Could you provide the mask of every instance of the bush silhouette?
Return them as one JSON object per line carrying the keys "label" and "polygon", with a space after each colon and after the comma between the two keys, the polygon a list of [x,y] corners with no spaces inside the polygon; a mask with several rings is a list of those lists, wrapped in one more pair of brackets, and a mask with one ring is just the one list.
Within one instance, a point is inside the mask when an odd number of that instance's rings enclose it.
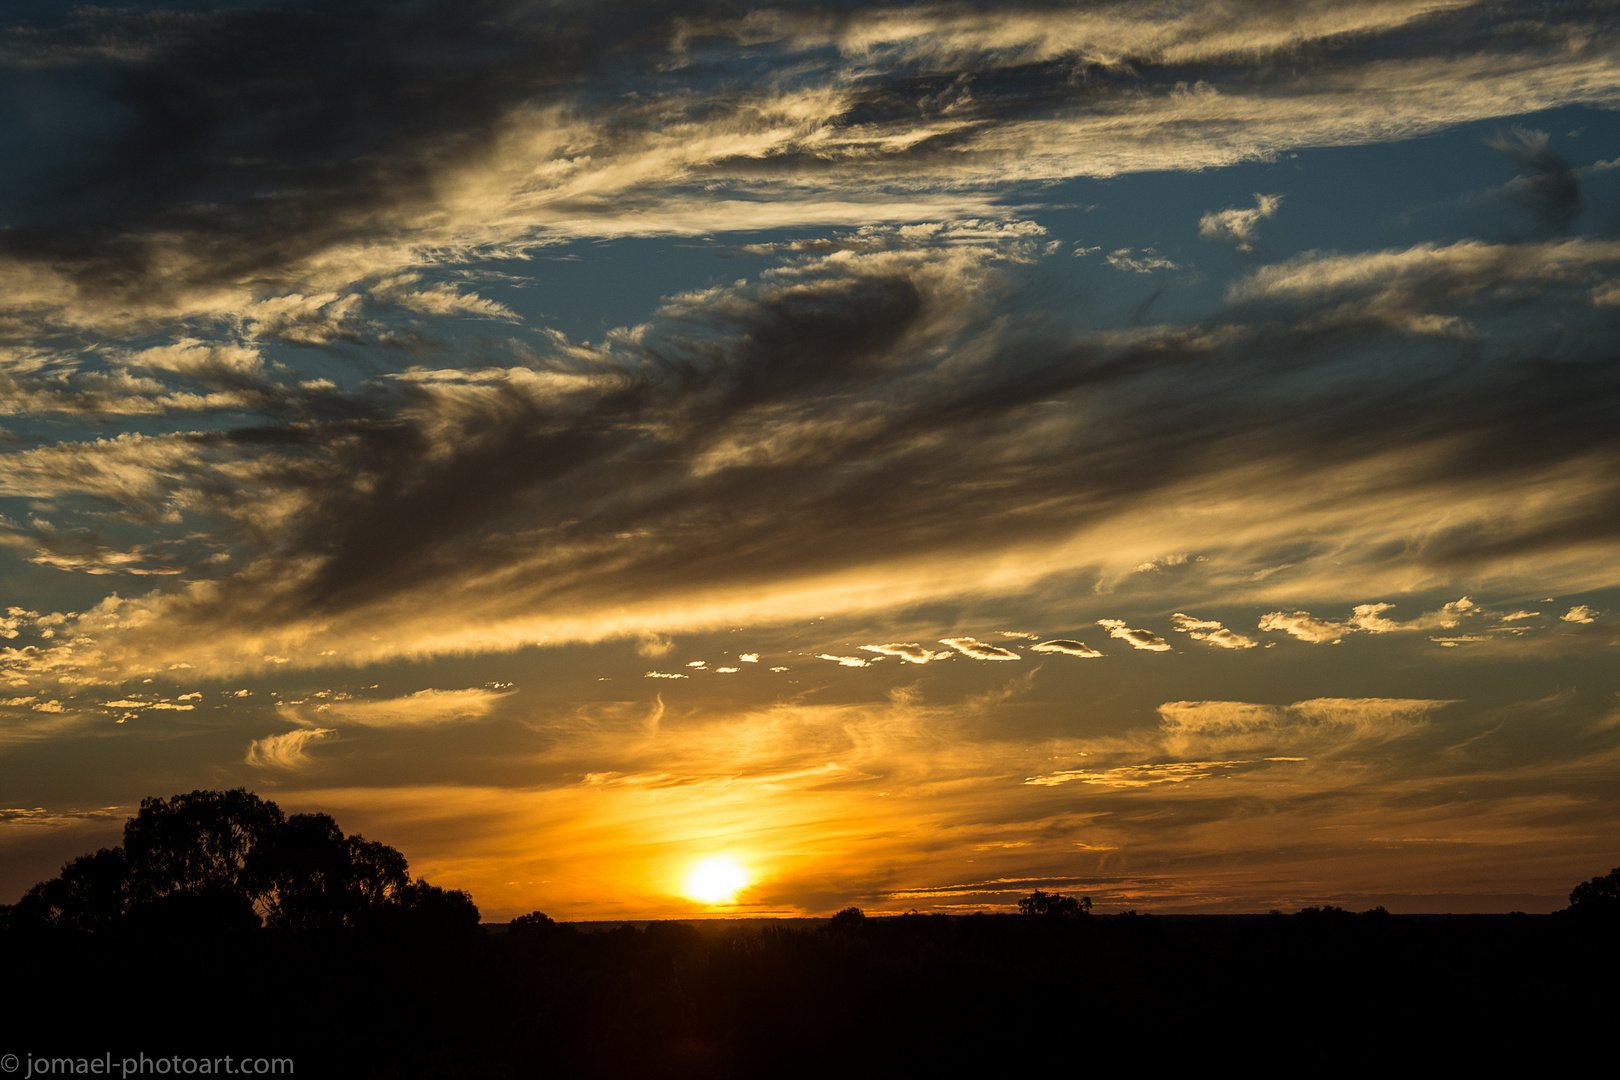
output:
{"label": "bush silhouette", "polygon": [[867,917],[859,907],[852,906],[841,910],[834,915],[829,922],[829,928],[838,931],[851,931],[860,929],[866,923]]}

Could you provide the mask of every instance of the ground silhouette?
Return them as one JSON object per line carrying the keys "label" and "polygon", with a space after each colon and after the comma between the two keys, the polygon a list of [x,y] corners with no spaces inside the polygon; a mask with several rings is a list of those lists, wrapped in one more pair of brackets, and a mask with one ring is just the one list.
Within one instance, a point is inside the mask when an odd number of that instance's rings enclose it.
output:
{"label": "ground silhouette", "polygon": [[1093,914],[1089,899],[1035,890],[1011,914],[875,916],[849,906],[830,919],[756,924],[658,922],[602,928],[558,923],[538,910],[499,926],[481,926],[470,896],[410,879],[402,853],[342,832],[326,815],[284,815],[275,805],[240,789],[144,800],[119,846],[76,859],[0,913],[0,945],[11,989],[6,1052],[291,1057],[299,1077],[806,1077],[1184,1067],[1224,1054],[1260,1067],[1330,1073],[1403,1061],[1422,1068],[1553,1066],[1606,1039],[1616,1001],[1609,976],[1620,956],[1620,870],[1577,886],[1560,915],[1414,916],[1316,906],[1289,915],[1163,916],[1133,912]]}

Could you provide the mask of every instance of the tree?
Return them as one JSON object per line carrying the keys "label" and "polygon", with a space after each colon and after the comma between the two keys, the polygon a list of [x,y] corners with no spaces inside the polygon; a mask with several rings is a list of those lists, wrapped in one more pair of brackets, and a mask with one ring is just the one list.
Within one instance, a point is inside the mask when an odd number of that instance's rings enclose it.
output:
{"label": "tree", "polygon": [[10,917],[14,920],[78,931],[95,931],[113,924],[126,910],[128,899],[126,866],[122,847],[100,849],[95,854],[81,856],[67,863],[59,877],[34,885],[12,910]]}
{"label": "tree", "polygon": [[445,890],[418,879],[401,888],[394,903],[383,906],[379,913],[386,915],[393,925],[404,928],[416,936],[451,938],[463,936],[477,930],[480,923],[480,914],[469,893],[463,890]]}
{"label": "tree", "polygon": [[1585,915],[1620,915],[1620,868],[1614,868],[1609,874],[1588,880],[1576,886],[1570,894],[1570,912]]}
{"label": "tree", "polygon": [[224,792],[196,790],[187,795],[142,799],[138,814],[126,822],[123,845],[131,903],[155,901],[177,891],[230,893],[255,903],[270,889],[265,856],[285,824],[281,810],[276,806],[241,788]]}
{"label": "tree", "polygon": [[57,878],[38,884],[5,914],[9,924],[93,932],[128,923],[143,932],[184,933],[193,929],[233,933],[267,924],[271,929],[298,932],[336,929],[372,923],[389,912],[395,924],[439,931],[478,925],[478,912],[469,895],[410,880],[406,858],[393,847],[344,834],[328,814],[284,815],[277,805],[242,789],[143,799],[138,814],[125,823],[124,844],[70,861]]}
{"label": "tree", "polygon": [[538,942],[554,935],[558,925],[548,916],[537,910],[512,919],[509,924],[509,932],[515,939]]}
{"label": "tree", "polygon": [[1037,890],[1018,902],[1020,914],[1053,918],[1079,918],[1089,915],[1093,903],[1089,897],[1073,897]]}
{"label": "tree", "polygon": [[409,881],[407,860],[397,850],[356,836],[346,837],[333,819],[326,814],[291,815],[266,848],[261,869],[267,886],[259,901],[271,928],[307,931],[357,925],[371,908],[395,902]]}

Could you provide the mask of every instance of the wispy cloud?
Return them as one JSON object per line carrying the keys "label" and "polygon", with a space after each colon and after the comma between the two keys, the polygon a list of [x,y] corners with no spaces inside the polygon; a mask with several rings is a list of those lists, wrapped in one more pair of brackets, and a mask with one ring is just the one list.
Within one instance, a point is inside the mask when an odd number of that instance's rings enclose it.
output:
{"label": "wispy cloud", "polygon": [[298,706],[289,704],[279,706],[278,710],[286,719],[308,726],[323,724],[391,728],[456,723],[482,719],[492,711],[498,702],[513,692],[480,688],[453,690],[426,689],[398,698],[332,700]]}
{"label": "wispy cloud", "polygon": [[[1439,378],[1473,350],[1505,288],[1515,305],[1571,304],[1559,325],[1599,317],[1591,298],[1620,264],[1620,247],[1602,235],[1517,243],[1465,240],[1372,252],[1308,253],[1247,272],[1219,309],[1162,325],[1083,326],[1014,298],[1041,294],[1055,236],[1011,207],[1009,182],[1265,159],[1287,148],[1387,139],[1557,103],[1612,101],[1616,60],[1607,19],[1578,7],[1556,20],[1469,5],[1105,6],[1084,13],[965,5],[845,13],[648,10],[631,31],[583,9],[492,5],[488,22],[437,21],[431,3],[395,19],[282,9],[209,17],[175,36],[107,12],[89,12],[12,45],[72,84],[113,52],[169,80],[202,80],[225,111],[196,118],[183,149],[131,170],[117,140],[86,143],[75,212],[47,198],[36,230],[0,243],[6,371],[30,416],[164,416],[169,427],[32,442],[0,455],[0,494],[52,505],[50,525],[0,521],[0,541],[63,573],[139,577],[159,589],[118,595],[5,660],[18,679],[119,679],[188,662],[200,673],[335,664],[768,623],[791,611],[872,612],[959,595],[1026,594],[1056,577],[1116,581],[1176,550],[1204,553],[1175,566],[1201,593],[1163,606],[1263,595],[1295,635],[1344,636],[1298,606],[1357,582],[1393,597],[1462,579],[1572,592],[1611,584],[1615,446],[1590,406],[1614,392],[1612,367],[1591,334],[1530,331],[1471,362],[1467,381]],[[516,312],[457,269],[581,237],[750,230],[793,223],[822,235],[758,240],[776,266],[680,294],[591,344],[553,333],[486,345],[466,364],[423,351],[430,323],[471,318],[506,331]],[[287,342],[358,349],[385,371],[344,388],[283,364]],[[239,130],[227,117],[260,116],[265,89],[229,56],[278,56],[276,101],[310,102]],[[782,77],[719,93],[714,56],[742,47]],[[395,64],[405,46],[449,34],[479,66]],[[121,133],[163,133],[175,121],[149,100],[106,113]],[[1269,194],[1219,227],[1241,242],[1275,205]],[[252,160],[257,143],[278,147],[277,171],[214,164]],[[1557,381],[1512,358],[1551,351],[1561,365]],[[310,18],[352,45],[308,49]],[[1536,136],[1503,145],[1540,162]]]}
{"label": "wispy cloud", "polygon": [[1256,205],[1250,209],[1229,209],[1205,214],[1199,220],[1199,233],[1205,239],[1226,243],[1241,251],[1251,251],[1257,236],[1259,222],[1274,216],[1284,197],[1276,194],[1266,195],[1255,193]]}
{"label": "wispy cloud", "polygon": [[1426,723],[1431,712],[1452,702],[1440,700],[1393,699],[1334,699],[1313,699],[1279,707],[1238,702],[1171,702],[1160,706],[1161,732],[1167,747],[1177,753],[1207,753],[1212,746],[1230,750],[1236,747],[1286,749],[1320,744],[1325,748],[1342,749],[1347,743],[1377,743],[1411,734]]}
{"label": "wispy cloud", "polygon": [[312,745],[318,742],[334,738],[338,735],[334,729],[303,728],[296,730],[255,740],[249,744],[244,763],[257,768],[288,770],[302,769],[313,762],[309,752]]}
{"label": "wispy cloud", "polygon": [[969,637],[941,639],[942,643],[973,659],[1002,661],[1023,659],[1019,653]]}
{"label": "wispy cloud", "polygon": [[1123,620],[1113,619],[1097,620],[1097,624],[1108,629],[1110,636],[1128,642],[1135,649],[1159,652],[1170,651],[1171,647],[1161,636],[1151,630],[1129,628]]}
{"label": "wispy cloud", "polygon": [[1103,653],[1079,641],[1071,639],[1053,639],[1030,646],[1033,651],[1045,653],[1058,653],[1085,658],[1101,657]]}
{"label": "wispy cloud", "polygon": [[[1283,631],[1301,640],[1313,643],[1338,643],[1347,635],[1358,632],[1376,634],[1424,631],[1457,627],[1464,619],[1479,613],[1479,605],[1467,596],[1447,603],[1435,611],[1422,614],[1407,621],[1392,619],[1383,614],[1397,606],[1389,603],[1373,603],[1358,605],[1344,622],[1332,622],[1314,618],[1307,612],[1272,612],[1262,616],[1257,627],[1263,631]],[[1526,617],[1529,613],[1522,612],[1507,619]]]}
{"label": "wispy cloud", "polygon": [[1226,628],[1219,621],[1203,620],[1177,612],[1172,617],[1172,622],[1176,630],[1187,633],[1194,639],[1204,641],[1217,647],[1229,649],[1245,649],[1255,647],[1258,643],[1252,639]]}
{"label": "wispy cloud", "polygon": [[1262,615],[1257,627],[1263,631],[1283,631],[1301,640],[1313,643],[1338,643],[1355,628],[1345,623],[1337,623],[1316,619],[1307,612],[1297,611],[1291,613],[1278,611]]}
{"label": "wispy cloud", "polygon": [[909,663],[925,664],[933,660],[948,658],[952,654],[948,651],[934,651],[925,646],[915,643],[891,643],[878,645],[864,645],[859,648],[884,655],[897,657]]}

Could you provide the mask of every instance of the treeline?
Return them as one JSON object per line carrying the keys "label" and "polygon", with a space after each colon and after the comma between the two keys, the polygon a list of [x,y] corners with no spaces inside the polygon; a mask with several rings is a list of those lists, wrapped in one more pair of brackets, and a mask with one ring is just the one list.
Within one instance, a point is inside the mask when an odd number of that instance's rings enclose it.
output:
{"label": "treeline", "polygon": [[[245,793],[202,793],[145,803],[120,851],[89,856],[0,914],[10,994],[8,1051],[23,1054],[89,1052],[293,1057],[301,1077],[815,1077],[1132,1068],[1153,1070],[1237,1054],[1241,1067],[1333,1073],[1386,1056],[1421,1066],[1534,1058],[1538,1069],[1603,1038],[1612,1025],[1620,871],[1580,886],[1568,913],[1424,919],[1318,907],[1287,915],[1186,918],[1092,914],[1086,899],[1034,892],[1014,915],[868,917],[852,908],[827,921],[745,926],[664,922],[591,933],[532,913],[501,929],[479,926],[470,899],[409,880],[403,858],[316,822],[281,819]],[[231,800],[230,827],[217,835],[199,825],[211,800]],[[292,836],[306,837],[321,859],[298,854]]]}

